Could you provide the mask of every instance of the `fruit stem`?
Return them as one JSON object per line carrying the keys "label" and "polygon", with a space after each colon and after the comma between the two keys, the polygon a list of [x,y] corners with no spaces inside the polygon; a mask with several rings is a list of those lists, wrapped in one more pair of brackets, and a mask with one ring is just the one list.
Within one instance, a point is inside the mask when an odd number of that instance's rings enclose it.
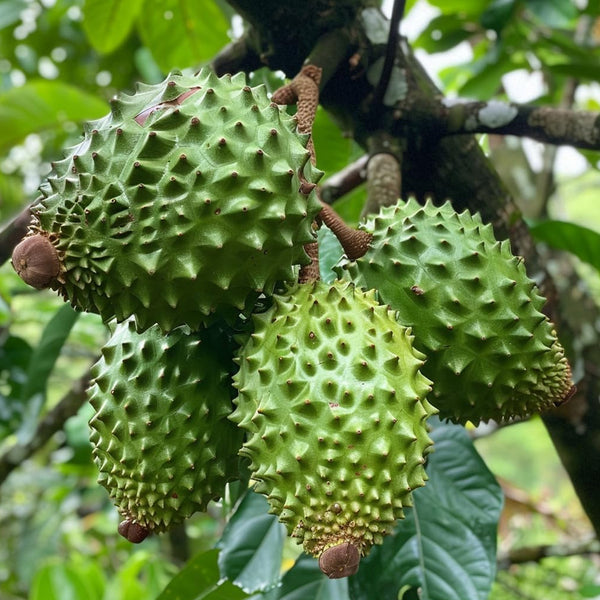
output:
{"label": "fruit stem", "polygon": [[307,253],[311,261],[310,263],[301,267],[298,278],[298,282],[302,284],[305,283],[310,283],[320,279],[319,256],[318,242],[314,242],[303,245],[306,253]]}
{"label": "fruit stem", "polygon": [[[272,96],[272,101],[277,104],[297,104],[296,118],[299,132],[311,135],[313,125],[319,101],[319,87],[322,71],[320,67],[309,63],[303,67],[291,81],[274,92]],[[316,157],[311,136],[306,149],[310,152],[312,164],[316,164]]]}
{"label": "fruit stem", "polygon": [[351,260],[355,260],[363,256],[369,248],[372,238],[372,234],[362,230],[353,229],[346,224],[331,206],[321,201],[322,209],[318,216],[326,226],[335,234],[343,248],[347,256]]}

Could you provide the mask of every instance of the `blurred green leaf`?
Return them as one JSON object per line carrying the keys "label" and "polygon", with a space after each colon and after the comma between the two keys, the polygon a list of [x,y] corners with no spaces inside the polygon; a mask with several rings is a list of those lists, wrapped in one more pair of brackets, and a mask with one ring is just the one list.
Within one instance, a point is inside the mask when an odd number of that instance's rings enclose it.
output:
{"label": "blurred green leaf", "polygon": [[90,562],[80,565],[65,563],[64,559],[54,558],[49,561],[36,572],[32,584],[28,600],[102,600],[104,592],[103,576],[99,567]]}
{"label": "blurred green leaf", "polygon": [[494,30],[498,32],[504,28],[513,16],[516,5],[516,0],[493,0],[486,9],[481,16],[481,23],[483,27]]}
{"label": "blurred green leaf", "polygon": [[551,73],[559,75],[592,81],[596,81],[600,80],[600,66],[598,63],[580,62],[567,62],[563,63],[551,64],[545,65],[545,69]]}
{"label": "blurred green leaf", "polygon": [[544,25],[548,27],[563,27],[568,26],[571,21],[577,17],[578,11],[576,4],[571,0],[525,0],[527,7],[540,21]]}
{"label": "blurred green leaf", "polygon": [[22,388],[27,379],[27,372],[33,350],[29,344],[22,338],[10,335],[2,334],[0,341],[0,440],[14,432],[20,426],[23,416],[23,403],[19,401]]}
{"label": "blurred green leaf", "polygon": [[144,43],[151,51],[158,65],[165,71],[194,67],[216,54],[229,40],[228,33],[229,23],[216,3],[206,0],[146,0],[139,22],[140,34]]}
{"label": "blurred green leaf", "polygon": [[488,0],[428,0],[428,4],[429,4],[438,8],[444,13],[462,13],[466,15],[479,15],[484,11],[489,3]]}
{"label": "blurred green leaf", "polygon": [[265,497],[250,490],[240,503],[229,521],[217,546],[221,551],[219,558],[219,566],[222,574],[241,588],[250,593],[267,590],[276,586],[279,582],[285,531],[284,527],[278,520],[276,516],[268,513],[269,506]]}
{"label": "blurred green leaf", "polygon": [[473,25],[466,22],[459,13],[451,13],[449,14],[443,14],[433,18],[415,41],[414,46],[422,49],[429,53],[444,52],[459,44],[474,34]]}
{"label": "blurred green leaf", "polygon": [[575,223],[560,221],[549,220],[530,226],[530,230],[535,239],[546,243],[554,248],[570,252],[575,255],[581,260],[591,265],[600,271],[600,233]]}
{"label": "blurred green leaf", "polygon": [[463,427],[441,424],[432,433],[435,451],[430,455],[427,469],[429,480],[426,485],[413,493],[414,508],[406,510],[406,518],[397,525],[394,535],[386,538],[382,546],[375,546],[367,557],[362,560],[358,573],[350,578],[350,588],[356,599],[395,598],[402,587],[420,588],[420,600],[486,600],[493,582],[496,568],[496,533],[502,502],[502,491],[474,447]]}
{"label": "blurred green leaf", "polygon": [[241,600],[248,598],[248,594],[228,581],[222,581],[218,564],[219,550],[213,549],[194,556],[186,565],[172,580],[156,600]]}
{"label": "blurred green leaf", "polygon": [[28,4],[23,0],[4,0],[0,2],[0,30],[19,22],[21,18],[21,12]]}
{"label": "blurred green leaf", "polygon": [[70,332],[80,313],[75,311],[70,305],[64,304],[55,314],[46,326],[39,342],[31,356],[27,374],[27,380],[22,390],[21,401],[24,406],[24,420],[18,432],[20,444],[26,443],[34,433],[38,418],[45,401],[47,380],[51,373],[55,363]]}
{"label": "blurred green leaf", "polygon": [[0,152],[5,151],[12,146],[19,143],[29,134],[46,130],[60,128],[67,122],[97,118],[109,111],[106,103],[92,95],[81,91],[75,87],[58,81],[34,80],[20,87],[11,89],[0,95]]}
{"label": "blurred green leaf", "polygon": [[90,43],[99,53],[109,53],[119,47],[129,34],[145,0],[85,0],[83,11],[83,27]]}
{"label": "blurred green leaf", "polygon": [[502,83],[502,76],[515,68],[510,58],[504,51],[497,48],[496,50],[489,53],[484,59],[473,65],[474,75],[459,89],[459,95],[468,98],[475,98],[481,100],[488,100],[498,94],[501,89]]}

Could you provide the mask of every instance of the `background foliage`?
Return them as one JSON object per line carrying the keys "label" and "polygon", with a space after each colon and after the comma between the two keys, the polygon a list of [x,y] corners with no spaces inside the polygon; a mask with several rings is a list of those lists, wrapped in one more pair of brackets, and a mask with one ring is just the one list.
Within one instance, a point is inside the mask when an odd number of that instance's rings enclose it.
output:
{"label": "background foliage", "polygon": [[[90,407],[85,404],[51,441],[13,471],[0,487],[0,597],[43,599],[251,599],[278,600],[416,597],[415,587],[422,590],[421,598],[477,599],[492,598],[600,598],[598,562],[589,557],[553,558],[521,565],[503,559],[517,547],[565,543],[591,535],[591,529],[538,418],[494,432],[483,428],[475,432],[440,424],[435,428],[436,450],[429,463],[430,483],[415,493],[415,507],[384,546],[375,548],[355,578],[331,582],[284,535],[281,525],[267,513],[266,501],[240,484],[232,485],[228,497],[171,534],[149,539],[136,548],[116,535],[117,516],[104,489],[98,487],[87,435]],[[0,0],[0,221],[6,221],[36,195],[36,188],[64,147],[78,140],[81,120],[98,118],[107,112],[107,100],[118,90],[133,90],[136,81],[159,82],[169,70],[196,67],[211,59],[243,26],[224,1],[171,0]],[[505,98],[539,103],[595,110],[600,109],[600,3],[532,0],[454,1],[409,2],[403,29],[446,93],[480,99]],[[5,264],[0,270],[0,454],[30,443],[42,418],[89,368],[107,336],[97,316],[75,313],[50,293],[32,293]],[[533,234],[543,243],[569,252],[556,259],[556,270],[565,256],[577,262],[582,279],[577,285],[599,291],[600,213],[596,200],[599,154],[546,148],[534,143],[483,136],[481,142],[531,221]],[[319,111],[314,131],[319,166],[329,177],[363,153],[356,144],[340,132],[324,111]],[[357,222],[365,192],[359,189],[338,201],[335,208],[350,222]],[[324,232],[322,267],[325,279],[340,249]],[[262,69],[251,78],[275,90],[283,79]]]}

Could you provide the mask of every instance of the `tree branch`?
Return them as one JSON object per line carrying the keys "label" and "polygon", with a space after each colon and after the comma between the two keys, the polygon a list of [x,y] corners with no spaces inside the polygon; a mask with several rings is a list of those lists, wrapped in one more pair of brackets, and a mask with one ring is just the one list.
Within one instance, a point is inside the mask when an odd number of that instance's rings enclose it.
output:
{"label": "tree branch", "polygon": [[369,158],[366,154],[361,157],[340,171],[331,176],[320,186],[321,198],[324,202],[331,204],[348,193],[352,191],[366,181],[366,166]]}
{"label": "tree branch", "polygon": [[31,219],[30,206],[27,206],[15,217],[4,226],[0,231],[0,266],[9,260],[15,247],[26,234]]}
{"label": "tree branch", "polygon": [[600,552],[600,541],[595,538],[590,538],[562,544],[536,546],[516,548],[510,550],[506,553],[498,558],[498,568],[504,570],[508,569],[511,565],[532,562],[538,562],[547,557],[562,557],[582,555],[596,554]]}
{"label": "tree branch", "polygon": [[241,38],[232,42],[227,45],[215,56],[211,62],[212,68],[219,77],[227,73],[235,73],[241,71],[250,72],[259,69],[262,65],[259,56],[254,52],[249,44],[246,36],[242,36]]}
{"label": "tree branch", "polygon": [[462,134],[488,133],[528,137],[544,143],[558,145],[568,145],[583,149],[600,150],[600,113],[567,109],[516,104],[491,100],[487,102],[459,102],[443,106],[435,131],[439,136]]}
{"label": "tree branch", "polygon": [[75,415],[87,399],[86,391],[90,378],[89,370],[79,380],[75,381],[71,389],[44,417],[38,424],[35,434],[27,444],[17,444],[7,450],[0,458],[0,486],[12,471],[24,461],[45,445],[55,433],[62,429],[67,419]]}

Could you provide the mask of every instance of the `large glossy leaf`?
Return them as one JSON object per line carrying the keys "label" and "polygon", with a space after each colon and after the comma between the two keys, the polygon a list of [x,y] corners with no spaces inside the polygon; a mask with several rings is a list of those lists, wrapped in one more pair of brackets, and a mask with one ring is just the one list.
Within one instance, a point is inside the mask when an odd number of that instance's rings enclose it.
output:
{"label": "large glossy leaf", "polygon": [[229,521],[217,546],[221,551],[219,558],[219,565],[222,575],[249,593],[268,590],[277,585],[279,581],[285,532],[283,526],[274,515],[268,513],[269,506],[264,496],[250,490],[240,503]]}
{"label": "large glossy leaf", "polygon": [[600,271],[600,233],[580,225],[569,222],[549,220],[530,226],[530,230],[535,239],[546,243],[554,248],[570,252],[575,255],[581,260],[588,263]]}
{"label": "large glossy leaf", "polygon": [[116,49],[126,39],[130,32],[143,4],[144,0],[86,0],[83,9],[83,27],[90,43],[99,53],[108,53]]}
{"label": "large glossy leaf", "polygon": [[24,408],[24,419],[18,434],[20,443],[26,443],[34,432],[39,414],[45,402],[47,381],[64,344],[70,332],[80,313],[75,311],[70,305],[64,304],[55,314],[45,327],[40,340],[37,346],[32,353],[27,373],[27,379],[23,387],[20,400]]}
{"label": "large glossy leaf", "polygon": [[144,43],[150,49],[157,64],[166,72],[176,68],[181,69],[196,66],[216,54],[229,40],[228,33],[229,23],[215,2],[207,0],[146,0],[139,22],[140,33]]}
{"label": "large glossy leaf", "polygon": [[401,588],[420,588],[420,600],[486,600],[494,580],[496,565],[496,530],[502,503],[502,490],[477,453],[464,429],[458,426],[440,425],[432,433],[436,449],[429,459],[428,470],[429,480],[425,486],[413,493],[414,508],[406,511],[406,519],[399,523],[393,536],[388,537],[381,546],[376,546],[362,562],[358,573],[350,579],[352,599],[395,598]]}
{"label": "large glossy leaf", "polygon": [[222,581],[218,564],[218,549],[213,549],[199,554],[188,561],[185,567],[175,576],[156,600],[243,600],[249,596],[229,581]]}
{"label": "large glossy leaf", "polygon": [[0,153],[23,140],[29,134],[62,127],[67,122],[97,118],[109,111],[106,103],[93,95],[83,92],[75,87],[58,81],[35,80],[17,88],[12,89],[0,95]]}

